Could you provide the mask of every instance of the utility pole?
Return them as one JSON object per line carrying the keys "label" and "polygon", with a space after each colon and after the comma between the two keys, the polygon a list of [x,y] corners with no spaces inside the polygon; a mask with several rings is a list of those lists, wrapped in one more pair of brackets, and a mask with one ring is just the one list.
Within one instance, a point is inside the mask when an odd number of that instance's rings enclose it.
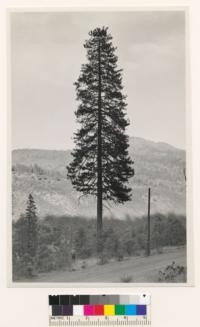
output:
{"label": "utility pole", "polygon": [[150,208],[151,194],[151,190],[152,189],[148,188],[148,208],[147,223],[147,244],[146,255],[149,256],[150,256],[151,252],[151,244],[150,227],[151,229],[150,220]]}

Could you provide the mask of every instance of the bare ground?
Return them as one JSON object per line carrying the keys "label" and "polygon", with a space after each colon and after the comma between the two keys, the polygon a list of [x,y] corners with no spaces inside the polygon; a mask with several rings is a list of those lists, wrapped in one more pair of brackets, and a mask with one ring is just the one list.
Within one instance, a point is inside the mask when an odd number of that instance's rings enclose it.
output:
{"label": "bare ground", "polygon": [[42,273],[33,279],[24,281],[25,282],[87,282],[122,282],[121,278],[128,276],[132,278],[131,282],[144,283],[154,283],[158,282],[158,272],[163,269],[174,261],[176,264],[186,266],[186,251],[185,247],[174,248],[165,248],[162,254],[154,254],[149,257],[140,257],[142,256],[127,258],[120,262],[116,261],[110,261],[109,263],[102,265],[97,265],[96,259],[85,260],[86,264],[86,268],[81,268],[82,261],[77,262],[74,267],[74,271],[70,271],[66,268],[65,270],[54,271],[47,273]]}

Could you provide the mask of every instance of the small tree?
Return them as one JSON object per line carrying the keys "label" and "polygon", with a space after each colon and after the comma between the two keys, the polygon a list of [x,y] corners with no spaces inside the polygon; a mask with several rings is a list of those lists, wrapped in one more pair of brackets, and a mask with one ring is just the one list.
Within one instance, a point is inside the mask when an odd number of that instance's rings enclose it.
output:
{"label": "small tree", "polygon": [[38,243],[38,221],[35,202],[33,197],[32,194],[29,194],[28,198],[26,211],[24,219],[26,233],[24,250],[23,259],[23,263],[25,270],[26,274],[28,277],[32,277],[36,264],[36,259]]}
{"label": "small tree", "polygon": [[85,42],[84,47],[87,52],[87,63],[82,65],[80,76],[75,84],[76,88],[77,98],[79,102],[78,108],[75,114],[80,127],[76,133],[74,138],[76,146],[72,153],[73,159],[68,168],[68,176],[71,180],[74,187],[84,195],[94,195],[97,199],[97,237],[98,251],[101,247],[103,208],[103,200],[112,201],[116,203],[123,203],[131,199],[131,189],[128,185],[129,178],[133,176],[134,172],[132,166],[132,161],[129,156],[128,151],[129,144],[126,132],[126,128],[129,124],[126,114],[126,98],[123,94],[122,77],[122,70],[117,68],[117,57],[115,53],[116,48],[112,45],[112,37],[108,32],[108,27],[96,28],[89,32],[90,39]]}
{"label": "small tree", "polygon": [[13,243],[14,249],[13,253],[15,257],[14,265],[17,265],[17,267],[12,267],[15,269],[12,271],[18,271],[19,278],[25,275],[28,277],[32,277],[33,273],[35,269],[38,245],[38,221],[35,202],[32,195],[29,193],[26,210],[25,214],[21,215],[19,219],[13,226]]}
{"label": "small tree", "polygon": [[28,256],[31,258],[35,258],[37,252],[38,236],[38,220],[36,212],[36,207],[35,202],[33,198],[32,194],[29,194],[27,204],[26,213],[27,233],[27,247],[26,251]]}

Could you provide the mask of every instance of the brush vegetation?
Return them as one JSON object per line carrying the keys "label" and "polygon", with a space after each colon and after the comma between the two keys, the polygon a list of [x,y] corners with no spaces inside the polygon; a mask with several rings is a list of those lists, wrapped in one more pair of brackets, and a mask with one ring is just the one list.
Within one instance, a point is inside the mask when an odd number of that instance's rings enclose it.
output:
{"label": "brush vegetation", "polygon": [[[25,232],[27,218],[26,213],[20,217],[18,221],[13,222],[13,280],[25,277],[33,277],[39,273],[62,269],[72,269],[73,264],[73,260],[85,260],[96,257],[99,264],[107,264],[110,260],[121,261],[127,257],[140,256],[145,256],[146,246],[146,231],[147,233],[146,217],[134,219],[128,217],[124,220],[104,218],[103,243],[101,260],[97,257],[96,248],[96,221],[93,219],[88,219],[78,216],[57,216],[49,215],[42,219],[37,218],[37,229],[34,225],[33,239],[37,239],[37,244],[34,249],[34,254],[30,260],[27,259],[27,248],[30,241],[27,240],[27,235]],[[178,246],[186,245],[186,221],[185,216],[172,214],[165,215],[159,214],[154,214],[151,218],[151,247],[153,252],[161,253],[163,247]],[[37,238],[34,232],[37,230]],[[30,238],[32,234],[29,229]]]}

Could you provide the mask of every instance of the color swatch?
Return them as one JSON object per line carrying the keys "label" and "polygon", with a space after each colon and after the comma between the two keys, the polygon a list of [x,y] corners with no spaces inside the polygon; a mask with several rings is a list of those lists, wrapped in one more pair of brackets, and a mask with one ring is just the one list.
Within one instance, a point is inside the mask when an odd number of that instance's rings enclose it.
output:
{"label": "color swatch", "polygon": [[107,295],[58,295],[54,296],[49,296],[49,304],[51,307],[52,316],[147,316],[147,304],[140,304],[139,297],[135,296],[136,297],[131,298],[131,296]]}

